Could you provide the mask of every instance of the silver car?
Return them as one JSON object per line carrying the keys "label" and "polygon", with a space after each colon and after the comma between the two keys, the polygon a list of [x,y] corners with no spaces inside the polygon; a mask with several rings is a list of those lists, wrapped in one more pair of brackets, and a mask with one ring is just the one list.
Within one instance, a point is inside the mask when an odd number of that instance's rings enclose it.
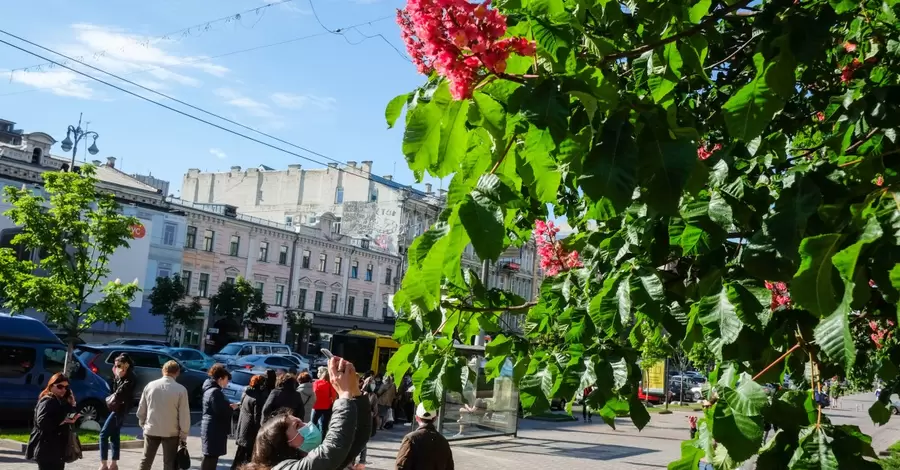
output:
{"label": "silver car", "polygon": [[254,374],[264,374],[267,369],[279,370],[292,373],[297,373],[297,364],[284,356],[278,355],[250,355],[242,357],[226,366],[230,371],[243,371],[250,372]]}
{"label": "silver car", "polygon": [[244,391],[249,384],[252,377],[256,375],[261,375],[249,371],[241,370],[232,371],[232,378],[231,380],[223,391],[223,393],[230,403],[240,403]]}

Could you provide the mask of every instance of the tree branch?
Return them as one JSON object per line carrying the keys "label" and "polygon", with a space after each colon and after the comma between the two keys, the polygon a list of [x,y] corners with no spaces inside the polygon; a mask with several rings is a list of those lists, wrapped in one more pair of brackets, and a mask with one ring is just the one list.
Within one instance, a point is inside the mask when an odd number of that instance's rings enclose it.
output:
{"label": "tree branch", "polygon": [[513,136],[510,140],[504,152],[493,166],[489,174],[494,174],[509,152],[511,148],[514,144],[518,136]]}
{"label": "tree branch", "polygon": [[601,63],[606,63],[620,59],[639,56],[646,52],[680,39],[694,35],[713,25],[719,20],[731,13],[745,8],[752,0],[743,0],[733,5],[718,10],[697,25],[693,27],[661,40],[650,43],[644,45],[628,51],[619,52],[607,55],[602,58]]}
{"label": "tree branch", "polygon": [[880,131],[880,128],[874,127],[859,141],[853,144],[846,149],[845,153],[849,154],[850,153],[854,152],[865,143],[873,137],[876,133]]}
{"label": "tree branch", "polygon": [[782,355],[754,376],[753,375],[753,380],[755,381],[773,367],[782,362],[786,357],[797,349],[802,345],[799,342],[796,344]]}
{"label": "tree branch", "polygon": [[478,307],[455,304],[451,302],[442,302],[441,307],[450,309],[454,309],[463,312],[480,312],[484,313],[502,311],[517,311],[530,309],[530,308],[538,304],[534,301],[520,305],[500,307]]}
{"label": "tree branch", "polygon": [[728,62],[732,59],[742,50],[747,46],[755,39],[762,34],[755,34],[749,39],[733,51],[733,52],[723,59],[709,66],[705,67],[706,70],[710,70],[726,62]]}

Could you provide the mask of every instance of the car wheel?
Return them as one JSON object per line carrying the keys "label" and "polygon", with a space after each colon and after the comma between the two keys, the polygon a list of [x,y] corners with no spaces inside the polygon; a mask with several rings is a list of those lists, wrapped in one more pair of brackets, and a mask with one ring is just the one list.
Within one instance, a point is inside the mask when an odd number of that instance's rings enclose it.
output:
{"label": "car wheel", "polygon": [[77,412],[81,414],[81,418],[79,419],[79,423],[90,420],[98,423],[102,426],[108,413],[104,403],[103,403],[98,400],[86,400],[80,404]]}
{"label": "car wheel", "polygon": [[694,401],[698,402],[702,401],[702,394],[698,392],[695,392],[693,396],[694,400]]}

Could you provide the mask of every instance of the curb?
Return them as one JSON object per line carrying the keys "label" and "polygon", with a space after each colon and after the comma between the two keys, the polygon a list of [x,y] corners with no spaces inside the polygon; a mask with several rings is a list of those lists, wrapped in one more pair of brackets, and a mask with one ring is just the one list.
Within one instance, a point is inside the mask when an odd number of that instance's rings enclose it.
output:
{"label": "curb", "polygon": [[[0,448],[5,449],[24,454],[26,452],[27,444],[18,441],[7,439],[0,439]],[[121,442],[119,446],[123,449],[132,449],[143,448],[143,440],[139,439]],[[82,444],[81,447],[82,451],[95,451],[99,449],[99,443],[90,443],[88,444]]]}
{"label": "curb", "polygon": [[6,449],[25,454],[26,450],[27,444],[17,441],[9,439],[0,439],[0,448]]}

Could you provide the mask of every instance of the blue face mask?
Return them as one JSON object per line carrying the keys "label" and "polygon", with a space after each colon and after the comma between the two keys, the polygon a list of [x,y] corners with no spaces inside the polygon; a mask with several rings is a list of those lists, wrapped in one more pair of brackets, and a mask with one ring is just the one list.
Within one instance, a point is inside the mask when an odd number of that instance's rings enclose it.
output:
{"label": "blue face mask", "polygon": [[320,445],[323,440],[321,429],[314,424],[310,423],[300,429],[299,434],[303,438],[303,442],[299,448],[301,450],[308,453]]}

